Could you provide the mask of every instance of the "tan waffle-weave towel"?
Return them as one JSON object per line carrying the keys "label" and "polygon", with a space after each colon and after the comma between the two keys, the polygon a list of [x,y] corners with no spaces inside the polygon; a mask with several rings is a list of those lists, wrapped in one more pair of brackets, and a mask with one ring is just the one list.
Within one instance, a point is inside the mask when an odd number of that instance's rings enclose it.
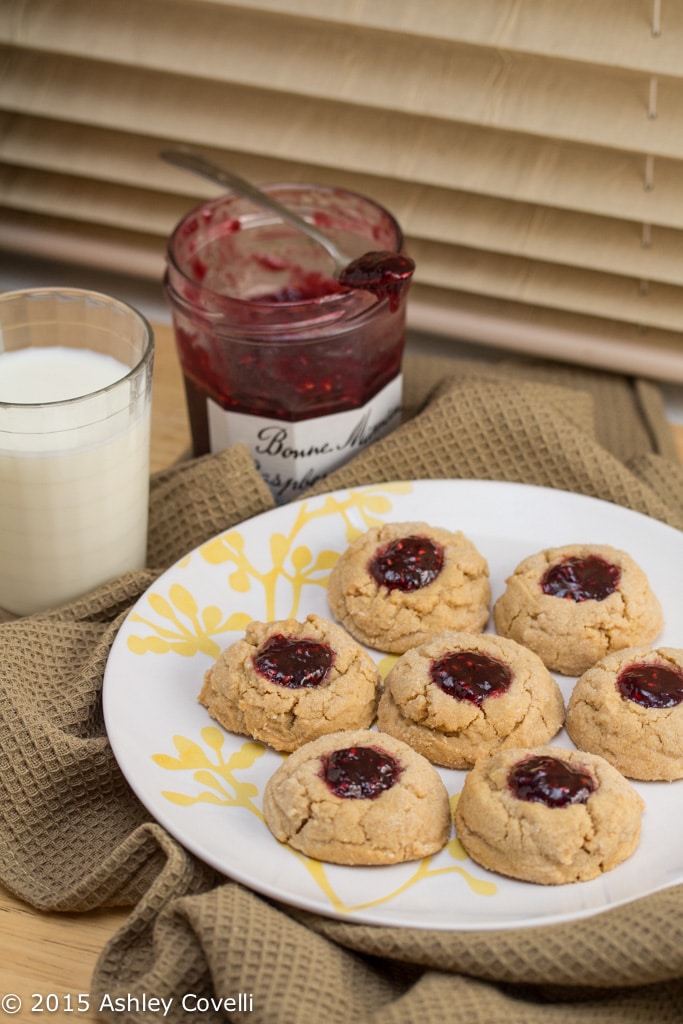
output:
{"label": "tan waffle-weave towel", "polygon": [[[213,1022],[242,1019],[259,1024],[375,1024],[445,1024],[566,1024],[680,1024],[683,1020],[683,886],[574,924],[498,932],[436,932],[368,926],[317,917],[276,905],[215,873],[184,851],[138,804],[116,766],[103,729],[99,690],[109,648],[123,614],[163,568],[208,537],[271,506],[271,500],[245,449],[239,447],[167,470],[153,480],[148,571],[130,574],[65,608],[0,626],[0,879],[14,894],[45,909],[82,910],[105,905],[132,905],[130,920],[101,954],[93,984],[93,998],[150,995],[175,1000],[166,1020]],[[559,367],[411,359],[405,363],[408,421],[327,479],[317,490],[399,478],[474,477],[527,482],[585,493],[621,503],[683,529],[683,467],[676,461],[657,389],[645,382]],[[211,998],[253,993],[253,1011],[243,1014],[212,1010],[189,1017],[179,1002],[188,991]],[[109,1020],[142,1024],[160,1019],[158,1012],[110,1014]]]}

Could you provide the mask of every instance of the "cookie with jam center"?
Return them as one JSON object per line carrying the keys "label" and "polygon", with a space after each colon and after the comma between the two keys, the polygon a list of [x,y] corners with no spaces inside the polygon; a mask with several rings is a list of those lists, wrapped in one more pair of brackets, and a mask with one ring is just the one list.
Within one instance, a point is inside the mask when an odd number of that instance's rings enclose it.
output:
{"label": "cookie with jam center", "polygon": [[457,836],[471,859],[491,871],[526,882],[549,885],[565,884],[589,880],[615,868],[633,854],[639,844],[644,801],[632,786],[612,765],[599,755],[552,746],[531,749],[510,749],[478,762],[466,778],[453,813]]}
{"label": "cookie with jam center", "polygon": [[450,832],[450,809],[447,791],[435,768],[422,756],[395,738],[373,730],[339,732],[305,744],[288,757],[269,780],[264,791],[263,807],[266,824],[276,838],[304,854],[322,861],[347,865],[388,865],[421,858],[438,852],[447,842]]}
{"label": "cookie with jam center", "polygon": [[600,658],[613,651],[652,642],[662,630],[663,618],[660,603],[651,589],[646,575],[629,554],[607,545],[576,544],[547,549],[524,559],[506,581],[506,589],[494,604],[494,622],[498,633],[511,638],[536,652],[550,670],[571,676],[580,675]]}
{"label": "cookie with jam center", "polygon": [[259,740],[279,751],[288,752],[317,737],[342,729],[368,728],[375,719],[380,683],[377,667],[366,651],[338,625],[316,615],[309,615],[303,623],[292,619],[267,623],[253,622],[247,626],[244,637],[223,651],[215,663],[205,674],[199,701],[220,724],[229,731]]}
{"label": "cookie with jam center", "polygon": [[462,532],[454,532],[422,522],[386,523],[371,529],[356,539],[340,557],[331,572],[328,587],[328,600],[335,618],[360,642],[380,651],[400,654],[445,630],[481,631],[489,619],[490,588],[487,562],[474,545]]}
{"label": "cookie with jam center", "polygon": [[568,704],[566,728],[576,747],[602,756],[626,776],[633,779],[668,781],[683,778],[683,649],[636,647],[613,653],[601,659],[581,676],[575,685]]}
{"label": "cookie with jam center", "polygon": [[378,727],[406,742],[434,763],[454,769],[470,769],[480,758],[507,747],[532,747],[547,743],[562,727],[565,709],[561,691],[539,657],[514,641],[500,636],[453,631],[441,634],[402,655],[387,675],[378,710]]}

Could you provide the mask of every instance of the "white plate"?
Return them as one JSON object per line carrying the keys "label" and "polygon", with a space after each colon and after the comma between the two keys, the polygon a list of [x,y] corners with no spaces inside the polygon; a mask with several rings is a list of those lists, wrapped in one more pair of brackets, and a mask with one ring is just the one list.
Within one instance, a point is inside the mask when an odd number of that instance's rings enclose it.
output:
{"label": "white plate", "polygon": [[[548,546],[577,542],[606,543],[628,551],[647,573],[665,612],[665,629],[658,643],[683,647],[683,533],[623,507],[561,491],[500,482],[436,480],[366,486],[280,507],[243,523],[196,549],[163,574],[133,608],[118,633],[106,668],[103,697],[106,726],[116,758],[135,793],[155,818],[190,851],[227,875],[268,896],[325,915],[360,922],[439,929],[495,929],[555,923],[588,916],[683,881],[683,782],[635,784],[646,800],[641,845],[628,861],[594,881],[562,886],[537,886],[494,876],[467,859],[455,837],[439,855],[406,865],[366,868],[325,865],[299,855],[273,838],[260,816],[264,784],[281,762],[280,754],[218,728],[197,700],[203,674],[221,650],[241,636],[247,619],[270,620],[316,613],[329,617],[325,585],[333,559],[358,533],[379,522],[419,520],[466,532],[489,562],[494,600],[502,591],[505,579],[523,557]],[[450,795],[460,791],[464,773],[441,771]],[[558,678],[567,699],[574,680]],[[563,731],[554,742],[571,745]]]}

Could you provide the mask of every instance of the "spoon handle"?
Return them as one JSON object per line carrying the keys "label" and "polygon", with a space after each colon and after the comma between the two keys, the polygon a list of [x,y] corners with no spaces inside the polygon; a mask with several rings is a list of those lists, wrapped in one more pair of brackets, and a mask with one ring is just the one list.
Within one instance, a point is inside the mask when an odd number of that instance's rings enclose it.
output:
{"label": "spoon handle", "polygon": [[313,239],[327,251],[335,263],[337,269],[344,267],[348,261],[330,238],[314,226],[238,175],[215,163],[200,153],[188,147],[178,147],[161,151],[160,157],[171,164],[193,172],[210,180],[249,199],[258,206],[269,210]]}

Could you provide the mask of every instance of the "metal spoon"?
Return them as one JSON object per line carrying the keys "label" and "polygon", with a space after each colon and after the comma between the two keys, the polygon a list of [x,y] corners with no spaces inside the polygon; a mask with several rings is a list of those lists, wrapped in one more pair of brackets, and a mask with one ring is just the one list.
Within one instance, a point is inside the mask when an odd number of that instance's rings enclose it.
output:
{"label": "metal spoon", "polygon": [[395,252],[369,252],[351,261],[326,234],[235,173],[212,161],[199,152],[187,147],[177,147],[161,151],[160,156],[167,162],[195,173],[250,200],[257,205],[270,211],[311,238],[328,252],[335,265],[334,273],[338,280],[347,287],[370,291],[382,296],[387,296],[395,303],[402,285],[410,280],[415,269],[414,260]]}

